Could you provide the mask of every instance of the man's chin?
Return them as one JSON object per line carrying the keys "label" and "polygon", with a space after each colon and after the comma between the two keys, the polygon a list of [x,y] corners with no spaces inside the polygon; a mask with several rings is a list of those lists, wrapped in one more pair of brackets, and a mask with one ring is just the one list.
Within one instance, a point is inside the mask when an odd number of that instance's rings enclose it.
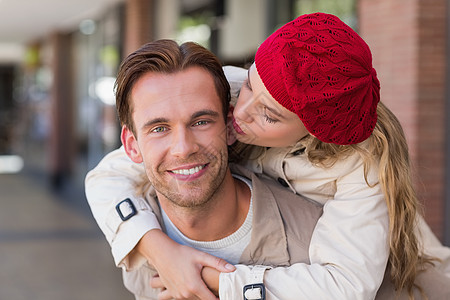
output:
{"label": "man's chin", "polygon": [[188,208],[197,208],[205,206],[205,205],[211,197],[206,197],[205,195],[197,194],[191,194],[187,197],[186,198],[186,194],[179,194],[177,195],[173,195],[168,198],[172,203],[179,207]]}
{"label": "man's chin", "polygon": [[171,184],[169,189],[156,185],[155,188],[157,192],[165,197],[166,199],[180,207],[194,207],[202,205],[210,198],[211,194],[209,190],[208,186],[203,185],[198,182],[179,183]]}

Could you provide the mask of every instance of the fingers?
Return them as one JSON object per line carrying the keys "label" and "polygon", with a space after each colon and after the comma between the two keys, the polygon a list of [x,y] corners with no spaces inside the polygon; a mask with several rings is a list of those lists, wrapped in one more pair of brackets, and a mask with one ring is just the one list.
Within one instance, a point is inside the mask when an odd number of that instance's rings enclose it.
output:
{"label": "fingers", "polygon": [[152,288],[161,289],[161,291],[158,295],[158,300],[167,300],[171,299],[184,300],[192,300],[196,299],[207,300],[217,300],[218,298],[203,284],[196,283],[195,285],[189,285],[186,283],[185,289],[177,291],[171,291],[167,289],[159,276],[155,276],[150,279],[150,285]]}
{"label": "fingers", "polygon": [[194,294],[199,298],[193,298],[195,299],[199,299],[214,300],[219,299],[205,286],[207,285],[202,285],[202,287]]}
{"label": "fingers", "polygon": [[150,280],[150,285],[151,287],[156,289],[158,288],[165,289],[165,287],[160,277],[159,276],[155,276],[151,279]]}
{"label": "fingers", "polygon": [[205,290],[202,290],[192,291],[188,293],[187,292],[183,294],[172,295],[169,290],[163,289],[158,295],[158,300],[168,300],[172,299],[183,300],[192,300],[196,299],[205,300],[217,300],[218,298],[211,293],[206,287]]}
{"label": "fingers", "polygon": [[173,299],[173,298],[170,293],[166,290],[164,290],[158,294],[158,300],[168,300]]}
{"label": "fingers", "polygon": [[[160,276],[152,278],[149,283],[152,288],[161,289],[158,299],[178,299],[182,300],[187,299],[217,300],[218,288],[218,279],[221,272],[225,273],[235,270],[235,267],[224,260],[211,255],[186,246],[178,245],[177,250],[172,253],[171,257],[158,260],[165,263],[155,266]],[[213,289],[209,290],[212,286],[207,285],[201,275],[202,270],[205,266],[215,270],[218,274],[213,279],[215,284]]]}
{"label": "fingers", "polygon": [[236,270],[235,266],[220,258],[210,255],[206,253],[201,253],[204,255],[201,255],[200,260],[197,262],[203,266],[207,266],[216,269],[217,271],[226,273],[235,271]]}

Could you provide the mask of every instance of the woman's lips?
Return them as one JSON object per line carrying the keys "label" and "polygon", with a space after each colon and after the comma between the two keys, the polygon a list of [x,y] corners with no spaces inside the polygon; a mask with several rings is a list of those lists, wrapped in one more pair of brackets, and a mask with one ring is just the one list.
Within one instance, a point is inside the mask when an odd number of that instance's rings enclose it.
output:
{"label": "woman's lips", "polygon": [[237,123],[235,119],[233,118],[232,122],[233,126],[234,130],[235,128],[236,133],[240,134],[241,135],[245,135],[245,133],[240,127]]}

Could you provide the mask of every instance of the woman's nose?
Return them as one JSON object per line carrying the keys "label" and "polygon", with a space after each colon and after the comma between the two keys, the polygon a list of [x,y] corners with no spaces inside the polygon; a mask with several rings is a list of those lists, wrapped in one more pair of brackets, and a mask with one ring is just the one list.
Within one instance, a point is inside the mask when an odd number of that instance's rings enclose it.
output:
{"label": "woman's nose", "polygon": [[244,122],[249,123],[253,121],[252,111],[253,107],[252,102],[253,102],[253,98],[246,99],[243,97],[239,97],[233,112],[233,116],[240,121]]}

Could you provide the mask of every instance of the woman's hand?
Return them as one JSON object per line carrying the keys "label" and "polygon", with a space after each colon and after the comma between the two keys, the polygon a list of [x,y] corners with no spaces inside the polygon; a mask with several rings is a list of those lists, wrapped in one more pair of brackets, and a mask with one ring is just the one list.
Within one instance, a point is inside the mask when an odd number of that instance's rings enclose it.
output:
{"label": "woman's hand", "polygon": [[213,268],[209,267],[204,267],[202,270],[201,275],[203,280],[210,290],[215,296],[219,296],[219,280],[220,272]]}
{"label": "woman's hand", "polygon": [[[220,272],[213,268],[209,267],[204,267],[201,272],[202,278],[210,290],[214,295],[218,297],[219,291],[219,280]],[[158,300],[167,300],[175,298],[175,297],[171,295],[162,282],[161,278],[157,275],[152,278],[150,283],[153,288],[158,288],[162,290],[158,296]],[[197,297],[192,299],[198,299]],[[187,298],[182,298],[185,299]]]}
{"label": "woman's hand", "polygon": [[204,267],[209,267],[219,272],[230,272],[235,270],[235,267],[224,260],[200,251],[194,249],[190,247],[181,245],[172,240],[160,230],[151,230],[145,234],[136,247],[137,251],[142,254],[157,271],[159,276],[151,280],[151,286],[155,288],[165,288],[160,294],[158,298],[162,300],[174,298],[177,299],[194,299],[217,300],[216,296],[210,291],[200,275]]}

